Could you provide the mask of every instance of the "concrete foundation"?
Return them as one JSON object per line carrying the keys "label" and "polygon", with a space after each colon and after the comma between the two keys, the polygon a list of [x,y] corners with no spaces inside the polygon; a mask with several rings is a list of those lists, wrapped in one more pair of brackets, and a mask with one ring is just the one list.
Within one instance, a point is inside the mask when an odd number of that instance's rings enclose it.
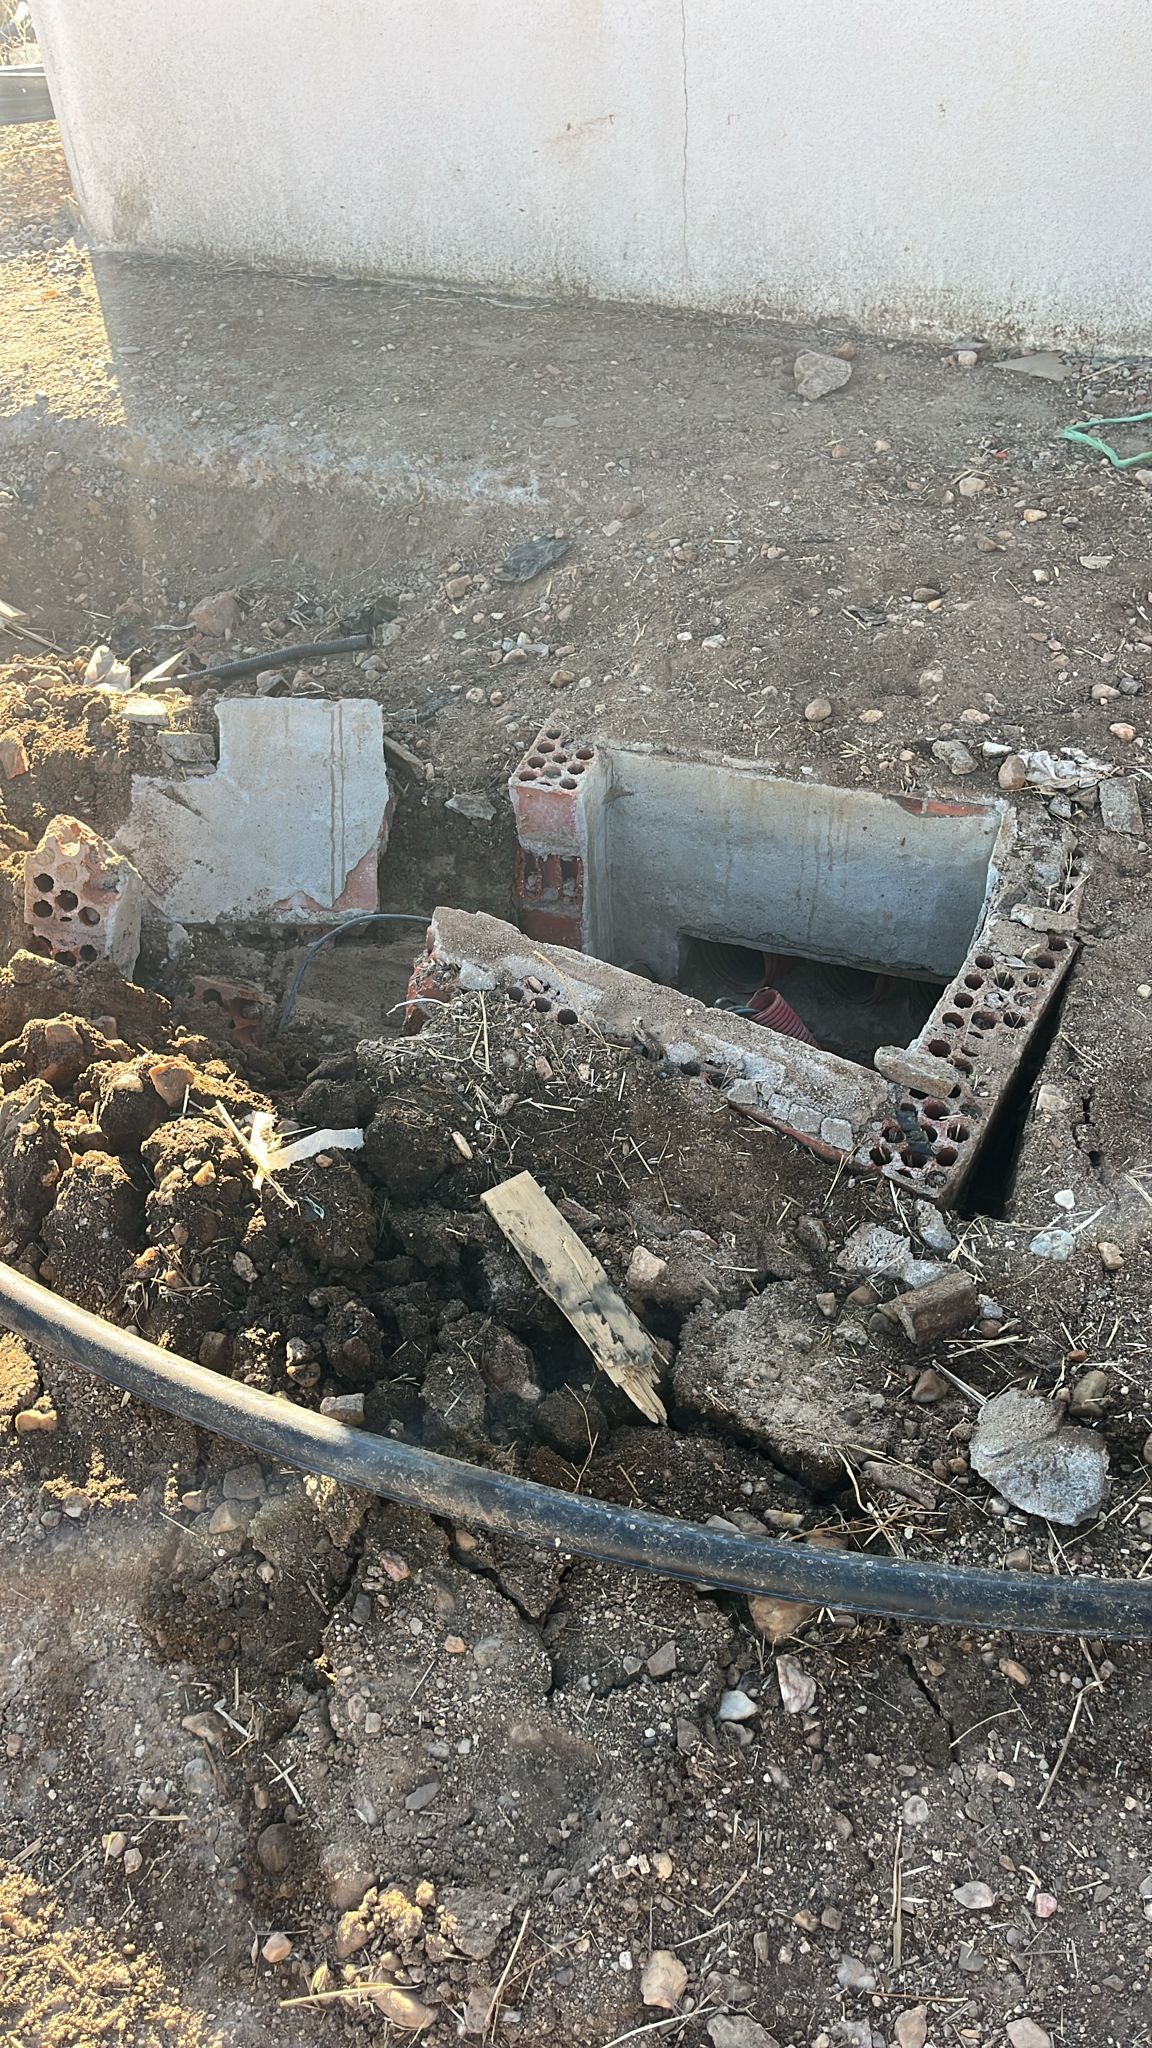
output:
{"label": "concrete foundation", "polygon": [[434,277],[542,293],[626,297],[723,310],[756,308],[902,331],[922,327],[1083,339],[1092,346],[1140,346],[1152,331],[1152,285],[1138,255],[1152,236],[1152,191],[1141,167],[1152,23],[1140,0],[1107,0],[1091,10],[1064,0],[972,0],[960,11],[922,0],[828,0],[815,12],[797,0],[490,0],[482,15],[456,0],[388,0],[318,9],[303,0],[206,0],[190,11],[143,0],[32,0],[37,29],[82,204],[97,242],[273,267]]}

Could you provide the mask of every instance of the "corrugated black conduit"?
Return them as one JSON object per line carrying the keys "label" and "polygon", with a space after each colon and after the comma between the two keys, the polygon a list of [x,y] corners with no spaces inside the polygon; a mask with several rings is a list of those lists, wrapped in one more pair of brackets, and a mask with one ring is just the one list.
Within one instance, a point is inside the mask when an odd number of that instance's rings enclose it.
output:
{"label": "corrugated black conduit", "polygon": [[408,1444],[355,1430],[192,1364],[84,1310],[0,1263],[0,1324],[126,1392],[274,1460],[322,1474],[468,1527],[482,1527],[523,1541],[746,1595],[764,1594],[933,1624],[1119,1639],[1152,1639],[1152,1581],[1034,1575],[875,1557],[745,1536],[562,1491],[436,1455]]}

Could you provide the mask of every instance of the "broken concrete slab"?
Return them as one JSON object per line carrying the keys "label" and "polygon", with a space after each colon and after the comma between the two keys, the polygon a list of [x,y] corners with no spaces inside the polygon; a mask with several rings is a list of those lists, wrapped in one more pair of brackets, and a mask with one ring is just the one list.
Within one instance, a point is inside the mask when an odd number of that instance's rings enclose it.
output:
{"label": "broken concrete slab", "polygon": [[1099,1514],[1109,1495],[1109,1457],[1106,1443],[1092,1431],[1064,1421],[1062,1408],[1044,1396],[1011,1388],[984,1403],[969,1446],[971,1467],[1015,1507],[1065,1526],[1075,1527]]}
{"label": "broken concrete slab", "polygon": [[746,1114],[796,1137],[825,1156],[850,1157],[864,1130],[887,1106],[888,1092],[879,1076],[847,1060],[778,1033],[732,1013],[717,1010],[647,978],[565,946],[534,942],[512,926],[486,914],[439,907],[431,918],[429,954],[417,969],[412,988],[413,1007],[430,999],[447,1000],[459,991],[497,990],[517,992],[540,1010],[551,1009],[561,1022],[583,1022],[609,1038],[641,1043],[690,1076],[705,1073]]}
{"label": "broken concrete slab", "polygon": [[807,1281],[774,1284],[742,1308],[717,1316],[705,1308],[688,1319],[673,1377],[675,1402],[721,1428],[732,1429],[766,1449],[780,1465],[808,1485],[828,1489],[846,1481],[846,1461],[890,1449],[894,1425],[881,1396],[855,1384],[856,1362],[830,1349],[813,1313]]}
{"label": "broken concrete slab", "polygon": [[35,935],[29,949],[53,957],[70,966],[85,966],[108,960],[128,980],[134,971],[140,944],[143,891],[141,879],[132,864],[82,821],[62,813],[52,820],[37,847],[26,856],[24,866],[24,921]]}
{"label": "broken concrete slab", "polygon": [[137,865],[150,899],[167,918],[190,925],[260,918],[301,924],[377,907],[377,860],[388,829],[389,797],[380,706],[367,700],[265,699],[224,700],[218,705],[219,763],[215,773],[176,778],[134,777],[128,817],[115,843]]}
{"label": "broken concrete slab", "polygon": [[1135,778],[1124,777],[1107,780],[1100,784],[1099,799],[1102,823],[1107,831],[1142,838],[1144,834],[1144,822]]}

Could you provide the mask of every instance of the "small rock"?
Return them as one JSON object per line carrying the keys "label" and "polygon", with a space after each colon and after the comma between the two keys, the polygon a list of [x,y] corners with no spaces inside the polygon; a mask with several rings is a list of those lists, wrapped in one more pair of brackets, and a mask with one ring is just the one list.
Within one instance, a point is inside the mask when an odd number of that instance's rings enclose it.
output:
{"label": "small rock", "polygon": [[716,2014],[708,2022],[707,2031],[713,2048],[778,2048],[778,2042],[758,2022],[745,2014]]}
{"label": "small rock", "polygon": [[928,2016],[927,2007],[922,2006],[906,2009],[895,2018],[895,2037],[894,2048],[924,2048],[927,2040]]}
{"label": "small rock", "polygon": [[6,779],[11,780],[27,774],[29,770],[29,761],[23,742],[17,733],[7,732],[0,736],[0,771]]}
{"label": "small rock", "polygon": [[779,1642],[796,1633],[819,1610],[812,1604],[769,1596],[751,1596],[748,1601],[749,1614],[753,1625],[772,1642]]}
{"label": "small rock", "polygon": [[137,1874],[143,1866],[144,1859],[142,1851],[138,1847],[130,1846],[124,1851],[123,1862],[123,1868],[126,1875],[131,1876]]}
{"label": "small rock", "polygon": [[1028,1670],[1015,1660],[1008,1657],[1003,1657],[998,1660],[998,1667],[1002,1675],[1011,1683],[1022,1688],[1027,1687],[1032,1682]]}
{"label": "small rock", "polygon": [[660,1282],[667,1270],[667,1261],[654,1254],[643,1245],[637,1244],[632,1252],[626,1274],[626,1286],[643,1297]]}
{"label": "small rock", "polygon": [[440,1781],[432,1778],[414,1789],[405,1799],[405,1807],[410,1812],[419,1812],[428,1807],[437,1798],[440,1788]]}
{"label": "small rock", "polygon": [[1058,1902],[1055,1896],[1045,1891],[1038,1891],[1033,1901],[1033,1911],[1036,1918],[1045,1921],[1055,1916],[1058,1910]]}
{"label": "small rock", "polygon": [[996,1904],[996,1895],[987,1884],[979,1881],[971,1881],[954,1888],[953,1896],[959,1906],[966,1911],[983,1911],[991,1909]]}
{"label": "small rock", "polygon": [[782,1704],[789,1715],[807,1712],[814,1704],[817,1692],[816,1680],[793,1657],[781,1656],[776,1659],[776,1669]]}
{"label": "small rock", "polygon": [[1109,725],[1109,733],[1123,744],[1131,744],[1136,738],[1135,727],[1125,722],[1119,722]]}
{"label": "small rock", "polygon": [[983,493],[987,488],[987,479],[980,475],[972,473],[960,478],[957,485],[958,494],[963,498],[971,499]]}
{"label": "small rock", "polygon": [[979,361],[979,355],[977,351],[970,349],[961,349],[955,352],[955,362],[958,368],[968,370],[973,369]]}
{"label": "small rock", "polygon": [[978,764],[968,748],[959,739],[942,739],[933,743],[932,752],[934,757],[948,767],[950,773],[956,776],[965,776],[974,772]]}
{"label": "small rock", "polygon": [[1076,1246],[1076,1238],[1074,1233],[1066,1229],[1055,1227],[1040,1231],[1030,1242],[1028,1249],[1036,1256],[1046,1258],[1058,1263],[1067,1262]]}
{"label": "small rock", "polygon": [[216,1536],[233,1534],[246,1530],[250,1517],[242,1506],[226,1499],[214,1511],[210,1519],[208,1532],[210,1536]]}
{"label": "small rock", "polygon": [[911,1795],[903,1802],[902,1817],[906,1826],[921,1826],[927,1823],[929,1816],[929,1809],[926,1801],[921,1795]]}
{"label": "small rock", "polygon": [[1029,769],[1021,754],[1009,754],[996,771],[996,780],[1004,792],[1014,795],[1028,784]]}
{"label": "small rock", "polygon": [[944,1397],[950,1390],[949,1384],[938,1372],[931,1368],[926,1368],[918,1376],[911,1390],[911,1399],[921,1405],[929,1405]]}
{"label": "small rock", "polygon": [[291,1937],[286,1932],[278,1931],[270,1934],[262,1946],[261,1953],[264,1960],[273,1966],[287,1960],[292,1953],[293,1943]]}
{"label": "small rock", "polygon": [[670,2011],[676,2011],[688,1983],[688,1971],[676,1955],[668,1950],[655,1950],[650,1955],[641,1974],[641,1997],[644,2005]]}
{"label": "small rock", "polygon": [[918,1202],[915,1206],[916,1225],[919,1236],[932,1250],[945,1256],[955,1249],[957,1241],[940,1212],[932,1203]]}
{"label": "small rock", "polygon": [[1124,1263],[1123,1253],[1118,1245],[1110,1241],[1100,1241],[1097,1246],[1098,1252],[1103,1269],[1107,1272],[1114,1273],[1120,1270]]}
{"label": "small rock", "polygon": [[1096,1435],[1076,1425],[1064,1425],[1061,1410],[1045,1397],[1011,1388],[984,1403],[968,1449],[971,1467],[1015,1507],[1072,1528],[1097,1515],[1109,1495],[1109,1463],[1107,1447]]}
{"label": "small rock", "polygon": [[646,1668],[649,1676],[654,1679],[669,1677],[676,1671],[678,1662],[678,1650],[675,1641],[669,1641],[664,1644],[647,1659]]}
{"label": "small rock", "polygon": [[212,1709],[199,1712],[193,1712],[181,1718],[180,1728],[214,1748],[222,1750],[227,1739],[228,1729],[221,1716]]}
{"label": "small rock", "polygon": [[870,1993],[875,1989],[877,1980],[874,1972],[864,1961],[849,1955],[841,1956],[836,1971],[836,1981],[842,1989]]}
{"label": "small rock", "polygon": [[451,601],[456,601],[467,595],[473,587],[473,578],[469,575],[460,575],[447,580],[444,587],[445,594]]}
{"label": "small rock", "polygon": [[365,1397],[363,1393],[351,1393],[324,1397],[320,1404],[320,1413],[353,1428],[362,1428],[365,1420]]}
{"label": "small rock", "polygon": [[189,1090],[195,1083],[196,1077],[195,1070],[186,1062],[175,1059],[159,1061],[148,1069],[148,1078],[153,1088],[167,1106],[173,1109],[182,1109]]}
{"label": "small rock", "polygon": [[833,706],[826,697],[818,696],[810,700],[805,707],[803,715],[807,721],[812,723],[823,722],[832,716]]}
{"label": "small rock", "polygon": [[221,592],[200,600],[189,613],[189,623],[196,631],[211,637],[225,637],[237,629],[241,618],[241,607],[235,593]]}
{"label": "small rock", "polygon": [[851,363],[835,356],[816,351],[802,351],[794,360],[793,373],[797,394],[807,401],[813,402],[846,385],[852,374]]}
{"label": "small rock", "polygon": [[290,1866],[295,1845],[293,1830],[285,1823],[275,1823],[264,1828],[256,1839],[256,1853],[263,1868],[271,1874],[282,1875]]}
{"label": "small rock", "polygon": [[820,1293],[815,1296],[816,1305],[826,1320],[834,1320],[838,1310],[837,1296],[833,1293]]}
{"label": "small rock", "polygon": [[[16,1414],[14,1421],[15,1430],[22,1435],[37,1433],[52,1434],[58,1429],[59,1419],[56,1410],[50,1405],[39,1404]],[[42,1401],[46,1401],[48,1397],[42,1397]]]}
{"label": "small rock", "polygon": [[439,2009],[424,2004],[416,1994],[386,1982],[372,1982],[371,2001],[397,2028],[414,2033],[422,2032],[435,2023]]}
{"label": "small rock", "polygon": [[106,1858],[110,1860],[119,1860],[124,1854],[127,1847],[127,1835],[122,1831],[117,1830],[110,1833],[104,1837],[103,1845]]}
{"label": "small rock", "polygon": [[1108,1374],[1097,1367],[1085,1373],[1077,1381],[1072,1390],[1068,1405],[1068,1412],[1076,1418],[1098,1419],[1103,1415],[1108,1404],[1110,1388]]}
{"label": "small rock", "polygon": [[743,1690],[732,1688],[722,1693],[717,1710],[717,1719],[723,1723],[744,1723],[756,1717],[759,1712],[759,1706]]}
{"label": "small rock", "polygon": [[1006,2035],[1011,2048],[1053,2048],[1051,2036],[1047,2031],[1030,2018],[1022,2018],[1008,2022],[1006,2029]]}

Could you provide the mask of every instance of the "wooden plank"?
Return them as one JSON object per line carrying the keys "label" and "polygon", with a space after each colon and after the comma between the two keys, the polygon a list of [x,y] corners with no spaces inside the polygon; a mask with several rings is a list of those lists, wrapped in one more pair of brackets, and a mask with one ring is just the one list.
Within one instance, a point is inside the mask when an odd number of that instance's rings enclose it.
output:
{"label": "wooden plank", "polygon": [[624,1301],[604,1269],[529,1172],[523,1172],[481,1196],[481,1200],[540,1287],[562,1311],[590,1351],[596,1363],[649,1419],[660,1424],[668,1419],[657,1389],[662,1362],[653,1340]]}

